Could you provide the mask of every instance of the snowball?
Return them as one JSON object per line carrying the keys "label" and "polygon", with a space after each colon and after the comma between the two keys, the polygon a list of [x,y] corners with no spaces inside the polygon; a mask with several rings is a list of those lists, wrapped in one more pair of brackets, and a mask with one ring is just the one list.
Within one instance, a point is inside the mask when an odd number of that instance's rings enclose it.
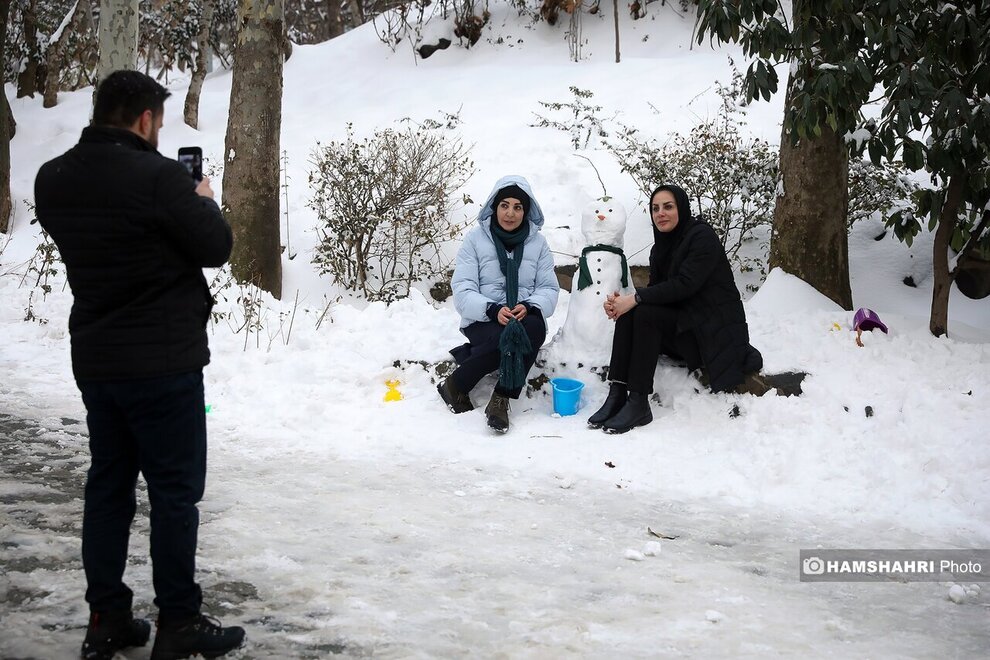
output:
{"label": "snowball", "polygon": [[706,610],[705,616],[708,621],[712,623],[718,623],[724,619],[724,615],[716,610]]}
{"label": "snowball", "polygon": [[643,551],[644,555],[653,557],[655,556],[659,556],[661,552],[661,543],[658,541],[649,541],[644,544]]}
{"label": "snowball", "polygon": [[961,604],[966,600],[967,594],[965,588],[959,585],[953,585],[948,592],[948,599],[957,604]]}
{"label": "snowball", "polygon": [[841,622],[841,621],[834,619],[830,619],[825,621],[825,629],[832,632],[844,632],[845,628]]}
{"label": "snowball", "polygon": [[624,557],[629,560],[638,561],[643,561],[645,558],[644,554],[634,549],[629,548],[625,550]]}

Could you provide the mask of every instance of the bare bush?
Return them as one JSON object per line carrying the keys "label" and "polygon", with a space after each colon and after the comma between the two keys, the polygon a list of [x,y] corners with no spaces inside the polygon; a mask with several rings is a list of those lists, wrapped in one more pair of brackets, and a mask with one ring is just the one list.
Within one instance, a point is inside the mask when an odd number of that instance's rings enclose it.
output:
{"label": "bare bush", "polygon": [[361,291],[368,300],[392,301],[407,296],[413,283],[444,277],[449,263],[443,252],[443,245],[459,236],[461,228],[450,220],[451,197],[470,177],[474,170],[466,149],[458,139],[448,139],[437,130],[418,126],[399,131],[388,129],[378,131],[370,138],[357,141],[349,124],[347,139],[316,146],[311,159],[314,168],[308,177],[313,194],[308,206],[317,212],[319,241],[314,259],[321,274],[330,274],[345,288]]}
{"label": "bare bush", "polygon": [[568,133],[574,150],[588,147],[593,137],[602,138],[609,137],[605,122],[598,114],[603,108],[599,105],[593,105],[590,101],[595,94],[590,90],[584,90],[572,85],[568,88],[574,98],[568,102],[538,101],[541,106],[554,113],[561,113],[552,118],[533,112],[536,122],[530,126],[552,128]]}

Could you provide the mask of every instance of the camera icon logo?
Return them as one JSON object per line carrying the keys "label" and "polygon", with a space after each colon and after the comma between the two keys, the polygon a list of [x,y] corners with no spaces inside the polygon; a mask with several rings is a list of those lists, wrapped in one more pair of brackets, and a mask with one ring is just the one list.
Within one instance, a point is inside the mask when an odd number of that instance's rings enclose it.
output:
{"label": "camera icon logo", "polygon": [[825,565],[823,560],[816,556],[804,558],[802,565],[802,570],[805,575],[822,575],[825,571]]}

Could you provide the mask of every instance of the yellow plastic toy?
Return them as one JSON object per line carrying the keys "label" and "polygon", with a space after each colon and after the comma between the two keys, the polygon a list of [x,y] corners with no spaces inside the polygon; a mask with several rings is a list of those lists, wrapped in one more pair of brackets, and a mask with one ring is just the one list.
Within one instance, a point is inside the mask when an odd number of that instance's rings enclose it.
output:
{"label": "yellow plastic toy", "polygon": [[400,385],[401,381],[397,380],[386,380],[385,384],[388,389],[384,397],[385,402],[402,400],[403,396],[396,388]]}

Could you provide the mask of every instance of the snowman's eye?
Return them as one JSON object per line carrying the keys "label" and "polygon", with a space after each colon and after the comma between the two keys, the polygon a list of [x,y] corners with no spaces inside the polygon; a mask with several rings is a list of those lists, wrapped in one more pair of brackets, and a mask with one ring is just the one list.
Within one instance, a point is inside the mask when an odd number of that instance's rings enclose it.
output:
{"label": "snowman's eye", "polygon": [[609,214],[610,213],[614,211],[611,209],[608,210]]}
{"label": "snowman's eye", "polygon": [[597,208],[595,211],[596,214],[599,214],[600,212]]}

